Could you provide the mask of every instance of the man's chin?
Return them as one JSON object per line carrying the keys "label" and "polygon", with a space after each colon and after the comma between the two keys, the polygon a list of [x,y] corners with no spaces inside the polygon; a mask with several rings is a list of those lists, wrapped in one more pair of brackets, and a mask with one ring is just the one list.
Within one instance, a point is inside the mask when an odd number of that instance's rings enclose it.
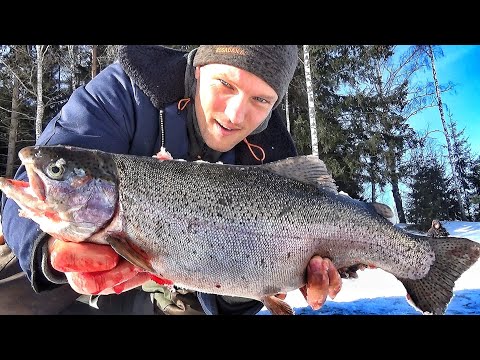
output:
{"label": "man's chin", "polygon": [[229,147],[221,146],[223,147],[215,146],[211,146],[207,144],[211,149],[219,152],[227,152],[231,150],[234,146]]}
{"label": "man's chin", "polygon": [[214,141],[207,141],[206,143],[209,148],[213,150],[221,152],[225,152],[229,151],[235,147],[241,140],[235,143],[231,141],[226,142],[225,139],[219,140],[215,139]]}

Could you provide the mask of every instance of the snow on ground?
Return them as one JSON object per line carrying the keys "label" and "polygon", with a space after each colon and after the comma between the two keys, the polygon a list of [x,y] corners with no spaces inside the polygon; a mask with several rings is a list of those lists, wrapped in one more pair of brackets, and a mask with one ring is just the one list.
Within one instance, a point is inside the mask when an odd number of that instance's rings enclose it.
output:
{"label": "snow on ground", "polygon": [[[358,279],[342,279],[342,289],[334,300],[329,298],[320,310],[314,311],[309,307],[299,290],[288,293],[285,301],[295,309],[295,314],[312,315],[341,314],[421,314],[410,306],[405,299],[406,291],[401,282],[389,273],[380,269],[366,269],[358,272]],[[454,297],[448,306],[446,314],[480,314],[480,261],[478,261],[457,280],[454,289]],[[452,237],[464,237],[480,243],[480,222],[442,221],[443,225]],[[263,308],[259,315],[269,315],[268,309]]]}

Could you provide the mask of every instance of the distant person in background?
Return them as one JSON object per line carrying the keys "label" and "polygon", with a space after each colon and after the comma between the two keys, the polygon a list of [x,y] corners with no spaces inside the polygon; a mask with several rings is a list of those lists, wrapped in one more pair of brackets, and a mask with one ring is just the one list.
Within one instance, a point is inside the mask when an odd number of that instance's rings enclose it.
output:
{"label": "distant person in background", "polygon": [[445,237],[449,236],[449,234],[438,219],[433,219],[432,222],[431,228],[427,231],[427,236],[435,238]]}

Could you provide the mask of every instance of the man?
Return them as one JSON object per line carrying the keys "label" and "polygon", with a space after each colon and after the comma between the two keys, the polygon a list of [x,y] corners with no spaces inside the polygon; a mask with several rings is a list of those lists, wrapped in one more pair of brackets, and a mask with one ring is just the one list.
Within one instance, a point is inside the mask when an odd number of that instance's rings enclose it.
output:
{"label": "man", "polygon": [[[76,90],[57,116],[52,119],[36,144],[47,145],[63,144],[98,149],[110,152],[151,156],[164,147],[175,159],[196,160],[237,164],[256,164],[273,161],[295,155],[296,151],[293,142],[281,120],[277,107],[285,94],[297,64],[297,47],[293,45],[203,45],[189,53],[159,46],[125,46],[120,48],[118,63],[110,65],[85,86]],[[18,206],[12,201],[3,199],[3,224],[6,241],[17,257],[20,266],[35,291],[41,294],[66,283],[79,294],[96,294],[90,301],[93,306],[115,313],[256,314],[262,307],[262,303],[254,300],[190,292],[184,289],[172,292],[150,280],[148,274],[136,272],[131,264],[122,258],[111,268],[103,268],[113,251],[109,246],[86,243],[74,244],[54,239],[40,230],[37,224],[18,216]],[[325,302],[327,294],[333,298],[341,288],[341,279],[331,260],[313,257],[306,270],[307,286],[301,289],[309,304],[316,310]],[[26,181],[26,170],[22,166],[14,177]],[[9,296],[0,287],[0,297]],[[127,290],[138,289],[143,286],[143,292]]]}
{"label": "man", "polygon": [[450,236],[449,235],[448,231],[446,230],[438,219],[433,219],[432,222],[431,227],[427,232],[427,236],[435,238],[446,237]]}

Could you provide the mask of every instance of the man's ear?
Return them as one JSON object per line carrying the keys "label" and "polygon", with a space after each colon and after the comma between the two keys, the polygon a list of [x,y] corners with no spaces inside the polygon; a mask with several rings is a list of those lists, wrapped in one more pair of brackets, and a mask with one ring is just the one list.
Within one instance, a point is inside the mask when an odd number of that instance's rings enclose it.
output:
{"label": "man's ear", "polygon": [[196,80],[198,80],[200,76],[200,68],[198,65],[195,69],[195,76]]}

